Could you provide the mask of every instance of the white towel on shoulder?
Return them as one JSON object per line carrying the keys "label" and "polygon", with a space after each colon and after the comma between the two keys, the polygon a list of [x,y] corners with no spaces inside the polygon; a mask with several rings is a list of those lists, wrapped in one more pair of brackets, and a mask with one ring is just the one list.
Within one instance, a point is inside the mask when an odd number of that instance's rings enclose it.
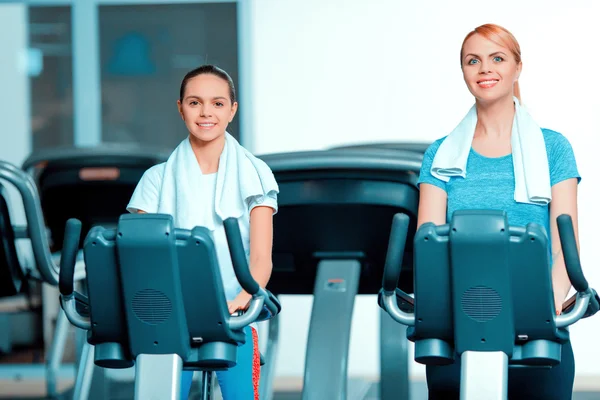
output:
{"label": "white towel on shoulder", "polygon": [[[278,185],[269,167],[261,160],[257,158],[239,144],[235,138],[226,132],[225,137],[225,145],[219,160],[219,165],[216,180],[216,186],[214,202],[215,213],[222,220],[232,217],[239,218],[248,210],[248,200],[255,196],[265,196],[269,194],[277,194],[279,190]],[[191,229],[196,226],[203,226],[211,230],[215,229],[213,213],[206,209],[207,199],[200,184],[202,173],[188,137],[178,145],[166,162],[159,199],[158,212],[174,215],[176,226],[185,229]],[[212,195],[212,190],[206,191]]]}
{"label": "white towel on shoulder", "polygon": [[[515,180],[515,187],[514,198],[516,202],[543,205],[548,204],[551,200],[551,188],[549,168],[545,142],[541,128],[537,125],[531,116],[520,104],[517,98],[514,98],[515,108],[515,114],[512,127],[511,142]],[[437,151],[432,164],[431,172],[434,177],[447,182],[454,176],[465,178],[467,174],[466,167],[468,158],[471,148],[477,122],[477,113],[475,104],[460,123],[444,140]]]}

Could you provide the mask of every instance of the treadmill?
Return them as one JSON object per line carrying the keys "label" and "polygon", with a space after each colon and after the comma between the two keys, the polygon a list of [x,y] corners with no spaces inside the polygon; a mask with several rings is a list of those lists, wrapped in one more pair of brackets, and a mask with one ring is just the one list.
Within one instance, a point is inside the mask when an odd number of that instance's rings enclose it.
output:
{"label": "treadmill", "polygon": [[[156,164],[166,161],[172,150],[157,147],[108,143],[94,147],[84,148],[66,146],[36,151],[27,158],[21,167],[33,180],[38,189],[43,217],[43,223],[49,233],[49,242],[53,260],[58,264],[63,246],[66,222],[71,218],[75,218],[82,222],[81,240],[78,248],[82,249],[84,239],[93,227],[100,226],[106,229],[115,228],[121,215],[126,213],[126,208],[135,188],[145,171]],[[133,371],[107,371],[101,368],[95,368],[89,400],[119,398],[127,397],[133,389]],[[85,331],[77,329],[75,348],[76,357],[75,364],[78,365],[85,339]],[[81,391],[82,380],[80,376],[84,371],[77,371],[75,386],[68,393]],[[63,313],[59,313],[60,323],[68,328],[68,322]],[[83,284],[78,290],[86,294],[86,288]],[[84,263],[81,250],[78,256],[80,262]],[[58,395],[57,389],[53,388],[52,395]],[[44,322],[45,330],[48,323]]]}
{"label": "treadmill", "polygon": [[[51,235],[53,252],[61,251],[66,221],[70,218],[76,218],[82,222],[81,248],[83,241],[90,229],[97,224],[107,228],[115,227],[121,214],[123,214],[137,184],[147,169],[166,160],[171,152],[166,149],[119,144],[104,144],[93,148],[60,147],[34,152],[23,163],[22,168],[32,176],[38,188],[46,225]],[[108,195],[112,201],[105,201]]]}
{"label": "treadmill", "polygon": [[422,156],[431,144],[431,142],[370,142],[368,143],[363,143],[349,144],[331,147],[330,150],[365,149],[384,149],[393,150],[408,151],[413,152]]}
{"label": "treadmill", "polygon": [[[324,398],[334,400],[354,399],[358,393],[348,391],[347,371],[351,323],[355,295],[375,295],[380,291],[392,219],[396,213],[402,213],[410,217],[408,243],[403,259],[400,282],[406,283],[401,290],[412,294],[412,238],[415,232],[419,195],[416,185],[423,155],[414,151],[379,148],[342,149],[265,155],[261,157],[271,168],[280,186],[279,209],[274,221],[273,270],[268,288],[274,295],[314,295],[307,345],[302,399]],[[409,397],[408,360],[408,347],[405,328],[397,324],[386,314],[382,312],[380,325],[381,345],[381,377],[379,397],[384,400]],[[266,368],[273,368],[278,331],[278,318],[269,321],[269,335]],[[261,399],[271,399],[270,388],[261,383]]]}

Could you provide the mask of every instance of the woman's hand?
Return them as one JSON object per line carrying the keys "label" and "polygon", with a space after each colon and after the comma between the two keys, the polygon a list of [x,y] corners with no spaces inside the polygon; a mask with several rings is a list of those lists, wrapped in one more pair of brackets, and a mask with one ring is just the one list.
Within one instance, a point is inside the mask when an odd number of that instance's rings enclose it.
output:
{"label": "woman's hand", "polygon": [[562,312],[563,304],[567,296],[567,294],[555,292],[554,297],[555,307],[555,311],[557,316],[561,314]]}
{"label": "woman's hand", "polygon": [[238,311],[244,311],[248,309],[250,301],[253,297],[245,291],[242,291],[234,300],[228,303],[228,309],[230,314],[233,314]]}

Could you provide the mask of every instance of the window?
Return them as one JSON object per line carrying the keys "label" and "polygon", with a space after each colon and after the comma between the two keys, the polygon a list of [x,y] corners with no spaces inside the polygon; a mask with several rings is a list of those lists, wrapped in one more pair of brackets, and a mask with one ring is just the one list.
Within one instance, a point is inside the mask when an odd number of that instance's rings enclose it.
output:
{"label": "window", "polygon": [[[178,113],[176,103],[182,78],[190,70],[202,64],[213,63],[226,70],[231,76],[238,90],[238,55],[236,3],[199,3],[201,4],[99,6],[99,19],[102,109],[102,142],[135,143],[174,148],[188,133]],[[227,129],[233,136],[239,137],[239,113]]]}
{"label": "window", "polygon": [[71,7],[35,7],[31,6],[29,10],[29,31],[30,63],[35,63],[35,68],[31,68],[31,111],[32,145],[33,150],[73,144],[73,109],[72,70]]}

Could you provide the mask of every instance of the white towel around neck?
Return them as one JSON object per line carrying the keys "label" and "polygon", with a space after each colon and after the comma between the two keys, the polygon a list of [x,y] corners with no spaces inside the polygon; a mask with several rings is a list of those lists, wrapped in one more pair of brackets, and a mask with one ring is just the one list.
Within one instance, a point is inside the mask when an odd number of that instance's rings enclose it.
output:
{"label": "white towel around neck", "polygon": [[[520,104],[517,98],[514,98],[515,114],[512,126],[511,143],[515,182],[514,198],[516,202],[541,205],[547,205],[551,200],[551,187],[548,160],[543,132],[530,115]],[[447,182],[453,177],[467,177],[467,161],[471,148],[477,122],[477,113],[475,104],[459,124],[444,140],[437,151],[432,164],[431,172],[434,177]]]}
{"label": "white towel around neck", "polygon": [[[247,200],[252,197],[278,193],[279,188],[270,168],[261,160],[257,158],[239,144],[235,138],[226,132],[224,148],[220,157],[216,180],[216,186],[214,202],[215,213],[222,220],[232,217],[239,218],[248,210]],[[188,137],[181,142],[166,161],[159,199],[158,212],[173,215],[175,220],[175,226],[184,229],[191,229],[196,226],[203,226],[214,232],[215,226],[213,213],[206,210],[207,198],[200,184],[202,173]],[[212,194],[212,189],[206,192]]]}

